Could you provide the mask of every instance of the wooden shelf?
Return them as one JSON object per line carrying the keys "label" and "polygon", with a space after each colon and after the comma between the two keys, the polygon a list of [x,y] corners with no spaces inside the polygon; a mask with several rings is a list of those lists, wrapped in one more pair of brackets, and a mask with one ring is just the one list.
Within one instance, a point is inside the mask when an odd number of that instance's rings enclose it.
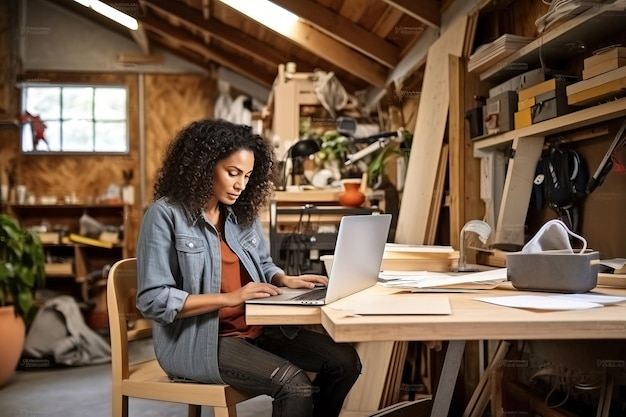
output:
{"label": "wooden shelf", "polygon": [[[46,255],[51,260],[46,265],[46,289],[53,289],[57,292],[74,296],[78,302],[91,306],[90,316],[100,314],[106,310],[106,306],[102,288],[95,288],[90,278],[91,273],[103,270],[109,265],[127,256],[126,241],[124,240],[110,248],[105,248],[72,242],[68,243],[63,241],[44,243]],[[55,231],[57,227],[68,233],[80,233],[80,218],[85,214],[91,217],[104,226],[119,228],[125,226],[128,215],[128,207],[122,204],[9,204],[8,208],[24,227],[33,227],[45,224]],[[51,261],[54,259],[68,259],[62,263]]]}
{"label": "wooden shelf", "polygon": [[621,1],[621,6],[614,4],[593,7],[557,27],[551,28],[544,34],[480,74],[480,81],[502,82],[514,76],[525,72],[531,69],[541,67],[540,53],[548,69],[552,69],[552,65],[558,65],[583,52],[580,48],[603,39],[624,29],[624,13],[626,9]]}
{"label": "wooden shelf", "polygon": [[613,101],[580,110],[558,117],[534,124],[524,128],[511,131],[478,140],[474,143],[474,155],[478,157],[482,156],[481,152],[507,147],[515,139],[527,137],[543,137],[576,129],[621,117],[626,116],[626,97]]}

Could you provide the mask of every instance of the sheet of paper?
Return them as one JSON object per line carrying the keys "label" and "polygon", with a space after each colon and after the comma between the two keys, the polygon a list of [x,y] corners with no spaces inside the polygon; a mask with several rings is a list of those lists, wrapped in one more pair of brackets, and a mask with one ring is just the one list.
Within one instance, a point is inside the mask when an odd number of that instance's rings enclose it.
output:
{"label": "sheet of paper", "polygon": [[438,273],[418,271],[384,271],[380,273],[380,284],[387,287],[408,289],[441,288],[472,289],[492,289],[501,283],[506,281],[507,277],[506,268],[501,268],[480,272],[457,274]]}
{"label": "sheet of paper", "polygon": [[602,304],[593,302],[576,300],[558,296],[515,295],[515,296],[478,297],[476,300],[508,307],[542,310],[579,310],[602,307]]}
{"label": "sheet of paper", "polygon": [[625,265],[626,267],[626,258],[614,258],[612,259],[604,260],[600,260],[598,263],[609,267],[615,269],[619,269],[624,268]]}
{"label": "sheet of paper", "polygon": [[345,312],[348,315],[446,315],[451,314],[451,309],[448,297],[442,296],[421,295],[417,294],[396,293],[376,297],[368,300],[362,299],[347,300],[344,302],[336,302],[328,305],[327,308],[331,308]]}
{"label": "sheet of paper", "polygon": [[554,297],[577,301],[581,301],[594,303],[598,303],[604,305],[614,304],[626,301],[626,297],[613,296],[609,295],[593,293],[583,293],[581,294],[563,294],[552,296]]}

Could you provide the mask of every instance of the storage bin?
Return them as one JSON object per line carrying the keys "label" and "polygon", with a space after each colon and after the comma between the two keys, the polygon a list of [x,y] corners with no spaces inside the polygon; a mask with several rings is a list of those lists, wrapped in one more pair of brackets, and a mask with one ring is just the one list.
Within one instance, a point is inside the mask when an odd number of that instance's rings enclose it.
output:
{"label": "storage bin", "polygon": [[545,251],[538,253],[511,253],[506,255],[507,276],[514,287],[521,290],[569,293],[584,293],[596,287],[599,265],[592,261],[599,260],[599,251],[587,251],[581,254],[564,251]]}

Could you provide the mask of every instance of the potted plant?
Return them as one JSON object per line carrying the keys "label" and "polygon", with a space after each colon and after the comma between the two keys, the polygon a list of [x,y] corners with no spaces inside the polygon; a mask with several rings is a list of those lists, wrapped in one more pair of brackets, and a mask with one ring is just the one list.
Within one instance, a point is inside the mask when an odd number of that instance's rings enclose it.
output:
{"label": "potted plant", "polygon": [[23,349],[27,327],[35,316],[35,290],[42,286],[45,280],[45,258],[43,246],[37,234],[22,227],[12,216],[5,214],[0,214],[0,335],[0,354],[2,365],[0,369],[0,386],[7,382],[15,369]]}
{"label": "potted plant", "polygon": [[411,148],[413,136],[410,132],[403,130],[402,132],[403,138],[399,147],[395,146],[388,146],[376,154],[368,164],[367,168],[369,185],[375,189],[380,187],[383,182],[385,175],[385,167],[390,158],[394,156],[405,158],[405,162],[408,163],[408,155]]}

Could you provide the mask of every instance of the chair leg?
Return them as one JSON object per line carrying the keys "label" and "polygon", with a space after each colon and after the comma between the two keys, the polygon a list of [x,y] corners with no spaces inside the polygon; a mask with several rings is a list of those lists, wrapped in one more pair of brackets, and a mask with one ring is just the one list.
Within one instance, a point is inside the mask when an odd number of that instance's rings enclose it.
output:
{"label": "chair leg", "polygon": [[214,407],[214,416],[217,417],[237,417],[237,414],[236,405],[230,405],[232,406],[224,407]]}
{"label": "chair leg", "polygon": [[114,394],[112,400],[112,417],[128,417],[128,397],[123,395]]}
{"label": "chair leg", "polygon": [[199,405],[189,404],[188,407],[188,417],[201,417],[201,406]]}

